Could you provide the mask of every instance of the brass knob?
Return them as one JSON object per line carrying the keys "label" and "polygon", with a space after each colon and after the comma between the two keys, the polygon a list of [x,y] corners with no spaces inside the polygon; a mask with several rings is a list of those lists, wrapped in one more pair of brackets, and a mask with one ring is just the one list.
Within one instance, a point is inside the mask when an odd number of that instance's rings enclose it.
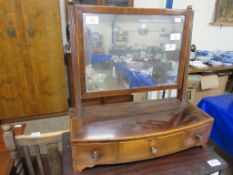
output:
{"label": "brass knob", "polygon": [[16,33],[14,28],[13,27],[9,27],[7,30],[7,33],[10,38],[12,38],[16,37]]}
{"label": "brass knob", "polygon": [[28,34],[30,38],[34,38],[35,36],[35,32],[33,28],[31,27],[29,27],[28,32]]}
{"label": "brass knob", "polygon": [[100,156],[100,155],[99,151],[93,151],[92,155],[92,159],[95,161],[99,160]]}
{"label": "brass knob", "polygon": [[152,155],[156,155],[157,154],[157,150],[153,145],[151,148],[151,153]]}
{"label": "brass knob", "polygon": [[194,137],[199,141],[203,141],[204,140],[204,136],[200,135],[202,134],[198,134]]}

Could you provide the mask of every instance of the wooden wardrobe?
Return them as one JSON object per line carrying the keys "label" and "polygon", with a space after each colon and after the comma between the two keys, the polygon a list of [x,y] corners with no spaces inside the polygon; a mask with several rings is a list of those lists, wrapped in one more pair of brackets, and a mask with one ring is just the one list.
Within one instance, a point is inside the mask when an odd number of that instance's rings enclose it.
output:
{"label": "wooden wardrobe", "polygon": [[30,118],[34,116],[47,115],[64,112],[68,111],[67,99],[66,80],[65,75],[64,56],[62,42],[62,37],[60,19],[60,13],[59,0],[9,0],[7,1],[0,1],[0,120],[4,120],[26,118]]}

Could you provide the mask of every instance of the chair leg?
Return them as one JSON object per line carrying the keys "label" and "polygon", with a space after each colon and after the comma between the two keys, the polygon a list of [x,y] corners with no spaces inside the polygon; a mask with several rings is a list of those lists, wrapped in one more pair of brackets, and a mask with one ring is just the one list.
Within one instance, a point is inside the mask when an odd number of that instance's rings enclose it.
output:
{"label": "chair leg", "polygon": [[30,154],[29,149],[26,145],[24,148],[23,146],[24,153],[26,160],[27,165],[30,175],[35,175],[35,173],[32,162]]}
{"label": "chair leg", "polygon": [[48,156],[49,164],[51,175],[62,175],[62,167],[61,160],[58,148],[58,143],[53,143],[55,144],[50,144],[46,145],[48,146]]}
{"label": "chair leg", "polygon": [[40,173],[40,175],[45,175],[45,174],[42,161],[40,153],[40,150],[38,145],[36,145],[35,147],[34,145],[35,150],[37,163]]}
{"label": "chair leg", "polygon": [[16,174],[23,175],[25,175],[25,172],[22,160],[20,157],[18,152],[16,151],[11,151],[11,156],[14,161],[14,165],[16,168]]}

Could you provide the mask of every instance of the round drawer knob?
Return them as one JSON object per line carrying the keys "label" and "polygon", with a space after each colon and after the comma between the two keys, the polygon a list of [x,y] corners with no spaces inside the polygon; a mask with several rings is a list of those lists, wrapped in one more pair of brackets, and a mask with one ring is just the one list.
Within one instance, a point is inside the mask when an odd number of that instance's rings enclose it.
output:
{"label": "round drawer knob", "polygon": [[92,159],[96,161],[99,160],[100,156],[100,155],[99,151],[93,151],[92,155]]}
{"label": "round drawer knob", "polygon": [[152,155],[156,155],[157,154],[157,150],[153,145],[151,148],[151,153]]}
{"label": "round drawer knob", "polygon": [[194,137],[199,141],[203,141],[204,140],[204,136],[200,135],[202,134],[198,134]]}

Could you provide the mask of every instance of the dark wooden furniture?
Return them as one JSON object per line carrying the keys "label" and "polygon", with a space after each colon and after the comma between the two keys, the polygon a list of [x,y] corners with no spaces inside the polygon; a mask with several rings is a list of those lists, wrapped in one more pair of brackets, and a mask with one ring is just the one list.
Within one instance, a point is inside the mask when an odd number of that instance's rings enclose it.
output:
{"label": "dark wooden furniture", "polygon": [[[62,167],[60,155],[58,147],[58,144],[61,139],[62,133],[65,131],[60,131],[48,133],[31,135],[15,135],[14,131],[12,131],[11,125],[7,124],[3,124],[2,128],[4,132],[3,134],[4,142],[6,147],[9,151],[15,167],[17,174],[22,175],[27,174],[26,171],[31,175],[35,175],[39,173],[41,175],[48,175],[48,171],[50,175],[62,175]],[[44,165],[42,158],[40,147],[42,145],[47,149],[48,159],[48,165]],[[20,152],[21,148],[23,150],[25,161],[26,159],[27,170],[23,169],[25,168]],[[35,164],[33,160],[33,156],[30,151],[33,148],[35,156],[36,164]],[[37,168],[35,170],[35,165]]]}
{"label": "dark wooden furniture", "polygon": [[[92,167],[97,165],[123,163],[155,158],[163,156],[187,149],[192,147],[205,146],[208,140],[212,125],[213,119],[209,116],[191,104],[187,102],[186,97],[189,52],[191,37],[193,11],[190,7],[186,10],[150,9],[143,9],[131,8],[82,6],[75,4],[70,4],[69,9],[69,20],[70,28],[71,48],[73,63],[73,74],[75,101],[75,106],[70,113],[71,125],[70,123],[71,139],[71,145],[74,171],[79,172],[88,167]],[[160,37],[168,37],[167,39],[173,40],[174,38],[169,32],[173,32],[173,27],[179,29],[181,33],[175,34],[175,39],[179,38],[175,44],[164,45],[164,48],[156,51],[162,53],[163,57],[158,58],[158,54],[153,55],[150,64],[154,64],[152,79],[154,78],[157,82],[150,86],[134,87],[130,82],[123,78],[122,72],[118,72],[118,76],[115,76],[114,69],[119,71],[122,68],[127,72],[131,73],[127,66],[129,66],[125,60],[122,62],[117,59],[111,58],[110,64],[104,64],[110,61],[105,61],[100,71],[98,68],[98,64],[94,65],[91,56],[90,48],[89,39],[90,29],[96,29],[99,23],[101,24],[112,19],[122,19],[124,26],[128,16],[134,17],[134,21],[145,21],[145,16],[152,17],[158,24],[162,20],[166,25],[173,24],[172,29],[156,26],[156,30],[161,29],[162,34],[152,40],[165,40]],[[135,102],[116,104],[110,104],[98,106],[86,106],[81,103],[83,99],[91,99],[95,98],[121,95],[156,90],[164,90],[167,89],[178,89],[177,98],[153,101],[141,102]],[[107,36],[109,27],[112,30],[112,37],[121,24],[118,20],[104,26],[106,32],[102,34]],[[149,31],[145,30],[146,24],[140,24],[137,30],[139,37],[145,36]],[[171,78],[168,82],[166,78],[168,69],[176,71],[175,80]],[[113,72],[107,82],[103,79],[103,72]],[[112,87],[108,84],[112,79],[116,80],[112,84],[116,83],[117,87]],[[174,68],[169,68],[168,61],[178,65]],[[139,56],[135,56],[133,59],[143,64],[150,62],[142,61],[138,61]],[[112,40],[112,48],[116,50],[113,37]],[[97,71],[101,72],[100,76],[96,76]],[[88,86],[90,82],[95,86]],[[168,21],[163,21],[161,16]],[[168,34],[163,33],[168,30]],[[121,15],[125,15],[123,19]],[[113,25],[117,23],[117,27]],[[95,15],[100,14],[100,17]]]}
{"label": "dark wooden furniture", "polygon": [[[3,136],[3,131],[0,127],[0,166],[1,164],[0,169],[1,175],[10,175],[11,171],[12,171],[13,163],[12,159],[11,158],[10,152],[6,147],[4,143]],[[14,131],[14,132],[16,135],[20,135],[23,134],[25,126],[27,125],[23,124],[21,125],[13,125],[12,127]]]}
{"label": "dark wooden furniture", "polygon": [[[89,169],[83,171],[82,175],[114,175],[118,174],[123,175],[150,175],[154,174],[159,175],[166,175],[170,174],[177,175],[207,175],[216,172],[220,171],[220,172],[224,170],[227,166],[226,162],[218,155],[212,150],[208,147],[204,148],[205,149],[199,148],[193,148],[171,155],[156,159],[142,161],[131,163],[127,163],[119,165],[111,165],[99,166]],[[63,150],[62,155],[63,171],[63,175],[74,175],[75,173],[73,168],[72,159],[71,147],[70,142],[70,133],[64,133],[62,137]],[[221,161],[221,165],[212,167],[206,162],[214,159]],[[80,173],[76,173],[77,175]]]}
{"label": "dark wooden furniture", "polygon": [[30,118],[41,115],[49,115],[68,111],[64,62],[64,58],[60,20],[60,13],[59,0],[44,0],[40,1],[34,0],[29,0],[19,1],[9,0],[9,1],[0,1],[0,40],[5,42],[0,42],[0,73],[0,120]]}

